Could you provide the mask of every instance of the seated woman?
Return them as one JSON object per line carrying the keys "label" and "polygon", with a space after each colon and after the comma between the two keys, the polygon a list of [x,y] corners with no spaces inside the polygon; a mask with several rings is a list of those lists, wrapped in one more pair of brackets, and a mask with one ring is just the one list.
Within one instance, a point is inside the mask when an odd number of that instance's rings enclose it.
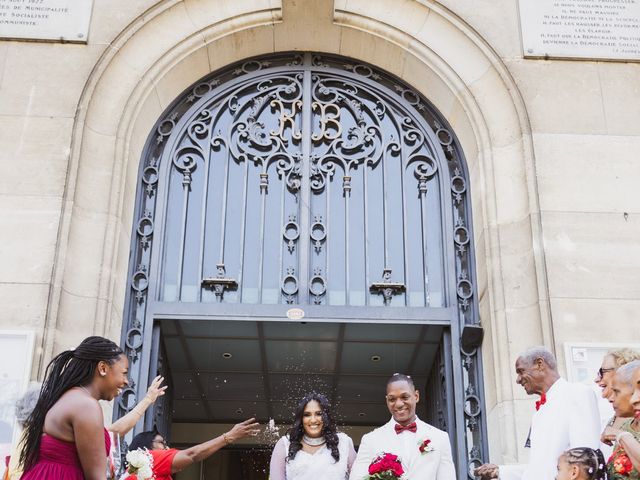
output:
{"label": "seated woman", "polygon": [[640,480],[640,391],[640,360],[636,360],[625,365],[616,370],[612,383],[612,401],[616,415],[620,417],[630,417],[621,425],[619,430],[616,434],[616,440],[613,453],[607,463],[609,479],[626,478],[633,480]]}
{"label": "seated woman", "polygon": [[118,345],[105,338],[95,336],[86,338],[75,350],[64,351],[54,358],[48,366],[38,400],[26,422],[20,462],[24,467],[23,480],[105,480],[110,437],[104,426],[103,414],[98,400],[113,400],[128,383],[127,376],[128,360]]}
{"label": "seated woman", "polygon": [[346,434],[337,432],[337,428],[327,399],[323,394],[311,393],[301,400],[296,410],[293,424],[287,435],[280,438],[273,450],[270,466],[270,480],[342,480],[347,479],[356,455],[352,440]]}
{"label": "seated woman", "polygon": [[579,448],[573,448],[566,451],[562,454],[558,460],[558,473],[555,480],[607,480],[604,458],[600,450],[596,450],[586,447]]}
{"label": "seated woman", "polygon": [[[247,436],[256,436],[259,432],[259,424],[255,422],[255,419],[251,418],[234,426],[230,431],[208,441],[183,450],[169,448],[164,438],[157,430],[143,432],[135,436],[129,446],[129,451],[140,449],[146,449],[151,453],[153,460],[152,470],[155,480],[171,480],[171,475],[180,471],[195,463],[206,459],[225,446]],[[136,480],[136,475],[128,475],[124,477],[130,480]]]}

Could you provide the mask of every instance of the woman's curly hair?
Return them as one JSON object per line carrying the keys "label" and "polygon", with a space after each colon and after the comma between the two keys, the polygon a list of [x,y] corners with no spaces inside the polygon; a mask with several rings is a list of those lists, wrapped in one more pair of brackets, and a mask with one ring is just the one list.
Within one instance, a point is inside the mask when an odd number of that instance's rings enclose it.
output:
{"label": "woman's curly hair", "polygon": [[293,425],[288,432],[290,443],[287,461],[293,460],[298,452],[302,449],[302,439],[304,435],[303,419],[304,415],[304,410],[308,403],[315,400],[320,406],[322,410],[322,422],[323,420],[322,434],[326,442],[326,446],[331,452],[332,457],[338,462],[340,458],[338,447],[339,442],[336,423],[328,400],[324,395],[313,392],[301,399],[296,409]]}

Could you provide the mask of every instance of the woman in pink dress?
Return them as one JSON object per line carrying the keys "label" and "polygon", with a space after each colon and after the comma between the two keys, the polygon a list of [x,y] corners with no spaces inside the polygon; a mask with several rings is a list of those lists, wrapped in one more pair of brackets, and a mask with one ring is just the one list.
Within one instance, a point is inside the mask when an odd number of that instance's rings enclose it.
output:
{"label": "woman in pink dress", "polygon": [[26,423],[23,446],[20,459],[24,469],[23,480],[106,480],[106,461],[110,446],[109,437],[103,425],[103,415],[98,400],[112,400],[128,383],[127,378],[128,360],[118,345],[105,338],[94,336],[85,339],[76,349],[63,352],[54,358],[48,366],[38,401],[35,408]]}

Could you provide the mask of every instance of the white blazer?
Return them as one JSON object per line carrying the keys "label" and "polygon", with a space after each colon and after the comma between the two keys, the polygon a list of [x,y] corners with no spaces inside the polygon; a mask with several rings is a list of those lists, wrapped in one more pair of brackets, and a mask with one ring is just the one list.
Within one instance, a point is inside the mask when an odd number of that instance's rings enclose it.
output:
{"label": "white blazer", "polygon": [[[417,429],[416,433],[404,432],[399,435],[395,432],[395,422],[392,418],[388,423],[363,436],[356,459],[352,467],[349,480],[362,480],[368,473],[368,468],[371,462],[381,453],[392,453],[400,457],[405,473],[403,479],[410,480],[456,480],[455,469],[452,458],[450,442],[448,434],[416,418]],[[425,453],[419,452],[419,444],[426,439],[430,439],[433,451]],[[412,435],[407,438],[400,438],[404,435]]]}
{"label": "white blazer", "polygon": [[532,417],[530,436],[529,462],[525,464],[499,465],[499,480],[554,480],[556,475],[558,457],[567,449],[578,447],[598,448],[600,443],[600,418],[595,392],[586,385],[570,383],[560,377],[552,386],[546,394],[546,402]]}

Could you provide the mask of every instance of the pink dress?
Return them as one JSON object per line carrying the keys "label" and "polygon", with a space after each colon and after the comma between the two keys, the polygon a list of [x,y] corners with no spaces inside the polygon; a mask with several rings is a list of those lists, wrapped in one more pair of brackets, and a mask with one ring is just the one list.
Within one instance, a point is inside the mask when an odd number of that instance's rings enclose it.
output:
{"label": "pink dress", "polygon": [[[84,475],[76,448],[75,443],[57,439],[49,435],[44,434],[41,439],[40,450],[37,462],[34,466],[23,474],[20,480],[84,480]],[[105,458],[110,450],[110,445],[111,441],[107,430],[105,428],[104,433],[106,451]]]}

